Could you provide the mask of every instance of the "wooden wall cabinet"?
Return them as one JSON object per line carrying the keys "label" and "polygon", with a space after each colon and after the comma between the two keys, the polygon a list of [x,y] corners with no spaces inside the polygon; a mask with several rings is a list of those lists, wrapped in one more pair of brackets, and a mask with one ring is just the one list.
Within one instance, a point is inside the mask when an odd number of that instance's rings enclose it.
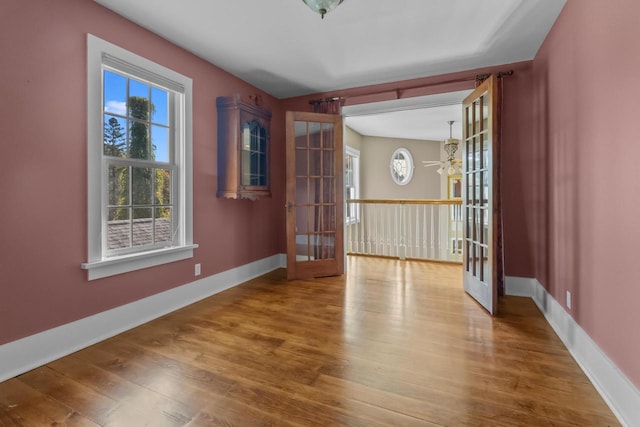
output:
{"label": "wooden wall cabinet", "polygon": [[237,199],[241,198],[256,199],[270,196],[269,157],[271,109],[244,101],[238,95],[226,97],[218,97],[216,101],[218,120],[218,169],[219,173],[217,197]]}

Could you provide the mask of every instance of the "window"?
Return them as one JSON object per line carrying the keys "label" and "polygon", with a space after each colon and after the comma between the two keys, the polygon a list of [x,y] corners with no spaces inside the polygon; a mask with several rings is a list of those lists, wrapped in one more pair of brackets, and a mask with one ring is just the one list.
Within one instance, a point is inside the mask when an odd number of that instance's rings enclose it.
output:
{"label": "window", "polygon": [[88,270],[90,280],[192,257],[192,251],[197,245],[192,244],[191,109],[191,80],[168,69],[93,36],[89,34],[88,39],[88,234],[89,245],[88,262],[81,265]]}
{"label": "window", "polygon": [[358,205],[348,201],[360,198],[359,189],[359,168],[360,152],[348,146],[346,147],[345,166],[345,183],[346,217],[345,215],[346,224],[352,224],[358,222],[359,218],[359,214]]}
{"label": "window", "polygon": [[411,181],[414,167],[412,157],[409,151],[405,148],[398,148],[393,154],[391,158],[390,167],[391,176],[395,183],[399,185],[406,185]]}

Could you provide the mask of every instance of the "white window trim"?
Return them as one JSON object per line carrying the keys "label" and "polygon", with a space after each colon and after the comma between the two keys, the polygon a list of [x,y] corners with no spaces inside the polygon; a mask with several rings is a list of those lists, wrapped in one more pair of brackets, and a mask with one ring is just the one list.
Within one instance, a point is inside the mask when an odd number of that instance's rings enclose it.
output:
{"label": "white window trim", "polygon": [[[192,80],[178,73],[94,36],[87,34],[87,88],[88,116],[87,121],[88,131],[88,261],[80,264],[82,269],[88,270],[88,279],[92,280],[181,260],[193,257],[193,250],[199,246],[193,243],[193,184],[192,165],[193,161],[192,144]],[[178,228],[180,236],[176,246],[117,256],[106,257],[102,237],[102,199],[105,195],[105,173],[102,173],[102,126],[103,122],[102,111],[102,68],[106,56],[111,61],[119,61],[131,70],[138,70],[144,75],[153,76],[155,80],[179,85],[184,95],[184,103],[176,114],[184,125],[181,130],[180,140],[184,141],[179,152],[177,179],[178,185],[176,208],[179,222]]]}
{"label": "white window trim", "polygon": [[[345,146],[345,150],[346,154],[357,159],[357,160],[353,165],[354,186],[355,190],[355,199],[360,199],[360,151],[356,149],[349,146]],[[347,225],[358,223],[360,219],[360,214],[359,205],[357,205],[355,213],[355,218],[347,216],[345,211],[345,221]],[[344,199],[347,200],[346,194]]]}
{"label": "white window trim", "polygon": [[[401,147],[394,151],[391,157],[390,166],[390,173],[393,180],[397,185],[403,186],[408,184],[412,179],[414,171],[414,165],[413,158],[410,152],[407,148]],[[407,162],[407,174],[402,180],[398,180],[394,172],[394,160],[398,154],[402,154]]]}

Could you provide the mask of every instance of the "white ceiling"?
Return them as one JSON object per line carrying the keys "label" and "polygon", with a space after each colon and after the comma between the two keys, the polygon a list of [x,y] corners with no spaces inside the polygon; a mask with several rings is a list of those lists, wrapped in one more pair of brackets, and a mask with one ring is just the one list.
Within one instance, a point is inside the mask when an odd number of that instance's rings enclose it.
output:
{"label": "white ceiling", "polygon": [[[397,81],[532,59],[567,0],[346,0],[322,19],[300,0],[94,0],[106,7],[278,98],[283,98],[379,83]],[[448,133],[447,119],[434,120]],[[401,119],[406,121],[411,114],[425,116],[416,110]]]}
{"label": "white ceiling", "polygon": [[362,135],[393,138],[439,141],[449,138],[449,126],[448,121],[454,121],[452,128],[452,137],[462,139],[462,101],[472,90],[441,94],[349,106],[343,107],[343,112],[346,117],[346,125]]}

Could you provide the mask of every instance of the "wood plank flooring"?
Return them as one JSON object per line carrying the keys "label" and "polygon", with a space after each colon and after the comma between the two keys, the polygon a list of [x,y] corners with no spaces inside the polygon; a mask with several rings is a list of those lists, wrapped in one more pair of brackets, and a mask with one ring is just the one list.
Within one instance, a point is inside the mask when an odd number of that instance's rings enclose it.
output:
{"label": "wood plank flooring", "polygon": [[499,301],[500,316],[493,318],[461,290],[461,266],[349,256],[347,276],[288,282],[284,270],[276,271],[0,384],[0,426],[335,426],[609,426],[620,425],[529,298],[505,297]]}

